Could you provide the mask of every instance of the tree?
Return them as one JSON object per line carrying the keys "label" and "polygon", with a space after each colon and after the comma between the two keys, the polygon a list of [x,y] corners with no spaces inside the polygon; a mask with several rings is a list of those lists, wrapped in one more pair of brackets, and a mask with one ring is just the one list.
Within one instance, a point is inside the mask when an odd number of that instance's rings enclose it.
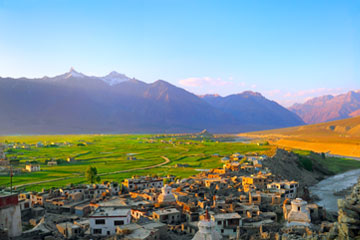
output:
{"label": "tree", "polygon": [[89,182],[91,183],[100,182],[101,179],[100,176],[97,176],[97,169],[96,167],[88,166],[85,172],[85,175],[88,181]]}
{"label": "tree", "polygon": [[164,178],[163,181],[164,184],[169,184],[171,182],[170,179],[166,178]]}

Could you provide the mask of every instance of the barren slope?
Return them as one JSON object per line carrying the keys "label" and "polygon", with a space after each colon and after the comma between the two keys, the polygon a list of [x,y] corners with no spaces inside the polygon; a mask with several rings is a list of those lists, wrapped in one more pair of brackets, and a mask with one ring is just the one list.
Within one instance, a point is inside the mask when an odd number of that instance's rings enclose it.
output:
{"label": "barren slope", "polygon": [[329,122],[304,126],[279,129],[241,134],[243,136],[262,138],[269,140],[272,143],[279,146],[286,147],[310,150],[318,152],[329,152],[330,154],[334,154],[348,156],[360,157],[360,116],[352,118]]}

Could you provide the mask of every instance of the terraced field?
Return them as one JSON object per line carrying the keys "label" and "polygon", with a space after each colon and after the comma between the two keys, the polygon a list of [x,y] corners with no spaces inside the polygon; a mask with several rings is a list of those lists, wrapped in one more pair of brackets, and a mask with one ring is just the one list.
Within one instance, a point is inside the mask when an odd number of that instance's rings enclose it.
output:
{"label": "terraced field", "polygon": [[[63,135],[59,136],[22,136],[0,137],[0,142],[20,146],[29,146],[25,149],[10,149],[7,154],[8,158],[19,160],[19,164],[13,166],[21,170],[27,162],[37,161],[41,166],[41,172],[15,174],[13,178],[13,185],[30,190],[39,190],[46,188],[65,186],[70,183],[85,183],[84,172],[87,166],[91,165],[96,167],[103,180],[112,180],[119,181],[133,175],[145,175],[152,174],[165,175],[170,174],[182,177],[186,177],[198,173],[198,169],[208,169],[222,166],[220,158],[225,155],[229,155],[235,152],[245,153],[250,152],[264,153],[271,150],[269,146],[258,146],[254,144],[248,144],[233,142],[221,142],[204,139],[179,138],[166,136],[158,137],[151,135]],[[10,179],[8,173],[0,176],[0,186],[8,188]],[[48,166],[47,162],[54,159],[58,162],[58,166]],[[69,163],[65,160],[70,157],[74,158],[75,162]],[[185,167],[176,167],[176,163],[187,166]],[[39,147],[35,145],[40,142],[44,145]],[[165,161],[166,157],[170,161]]]}

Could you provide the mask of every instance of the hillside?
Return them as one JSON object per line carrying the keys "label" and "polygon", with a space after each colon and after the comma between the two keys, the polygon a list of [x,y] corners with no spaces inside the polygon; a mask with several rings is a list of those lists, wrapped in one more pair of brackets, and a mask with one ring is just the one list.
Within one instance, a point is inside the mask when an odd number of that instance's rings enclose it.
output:
{"label": "hillside", "polygon": [[300,116],[305,123],[311,124],[324,122],[343,119],[351,117],[359,116],[360,112],[360,91],[351,91],[345,94],[341,94],[336,96],[328,95],[311,99],[302,104],[295,104],[288,109]]}
{"label": "hillside", "polygon": [[271,130],[241,134],[243,136],[267,139],[272,143],[279,146],[293,148],[303,149],[321,152],[328,152],[332,154],[348,156],[360,157],[360,116],[352,118],[317,124],[295,127]]}
{"label": "hillside", "polygon": [[[126,133],[198,132],[204,129],[214,132],[242,132],[292,126],[304,124],[299,118],[288,110],[256,93],[249,92],[245,95],[254,95],[250,98],[238,98],[233,100],[233,106],[217,106],[183,89],[161,80],[149,84],[113,71],[105,77],[88,76],[72,69],[68,72],[54,77],[47,77],[36,79],[26,79],[0,78],[0,131],[0,135],[31,134]],[[271,117],[267,116],[271,113]]]}

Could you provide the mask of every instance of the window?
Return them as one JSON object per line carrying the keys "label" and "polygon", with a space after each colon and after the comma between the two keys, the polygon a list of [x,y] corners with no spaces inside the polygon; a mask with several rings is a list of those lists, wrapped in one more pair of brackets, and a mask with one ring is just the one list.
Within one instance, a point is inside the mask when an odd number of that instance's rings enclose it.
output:
{"label": "window", "polygon": [[102,230],[100,229],[93,229],[93,234],[101,234],[102,232]]}
{"label": "window", "polygon": [[105,224],[105,219],[96,219],[95,222],[95,224]]}
{"label": "window", "polygon": [[224,233],[224,229],[221,229],[221,233]]}
{"label": "window", "polygon": [[298,211],[300,211],[300,207],[298,207]]}
{"label": "window", "polygon": [[119,221],[114,221],[114,224],[115,226],[124,225],[124,221],[122,220],[117,220]]}

